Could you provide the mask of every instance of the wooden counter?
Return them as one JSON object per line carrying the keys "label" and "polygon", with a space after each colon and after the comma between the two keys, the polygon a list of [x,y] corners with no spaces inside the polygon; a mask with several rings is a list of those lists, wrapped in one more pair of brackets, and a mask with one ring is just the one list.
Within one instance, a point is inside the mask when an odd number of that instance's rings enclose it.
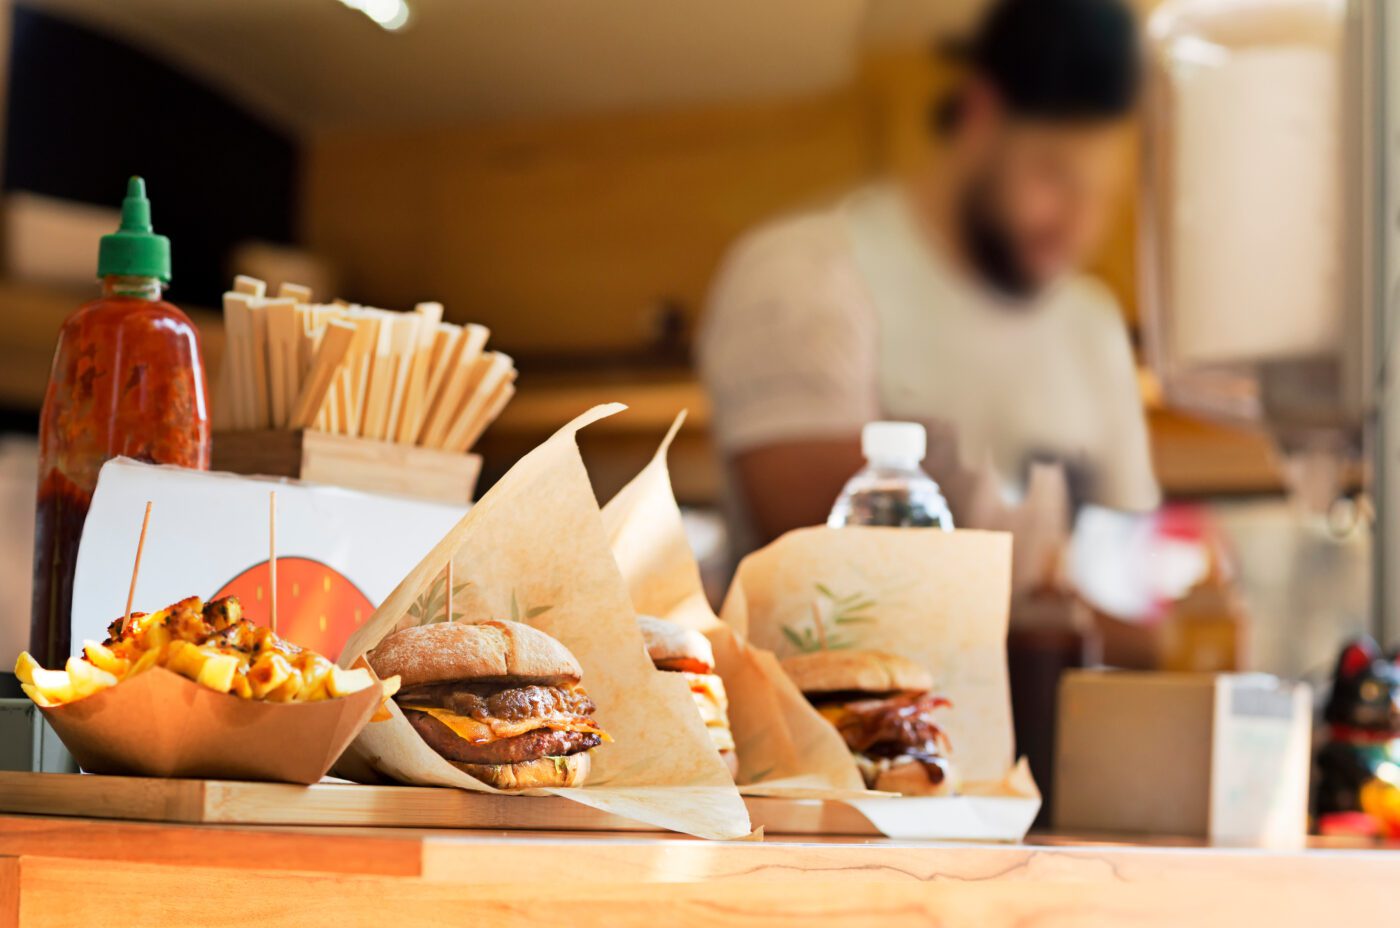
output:
{"label": "wooden counter", "polygon": [[0,928],[200,925],[204,928],[294,925],[381,928],[392,925],[586,926],[951,926],[1053,928],[1072,926],[1323,926],[1388,922],[1398,901],[1400,851],[1317,849],[1295,852],[1055,841],[1021,846],[930,844],[858,839],[780,840],[714,843],[672,836],[165,825],[24,816],[0,817]]}

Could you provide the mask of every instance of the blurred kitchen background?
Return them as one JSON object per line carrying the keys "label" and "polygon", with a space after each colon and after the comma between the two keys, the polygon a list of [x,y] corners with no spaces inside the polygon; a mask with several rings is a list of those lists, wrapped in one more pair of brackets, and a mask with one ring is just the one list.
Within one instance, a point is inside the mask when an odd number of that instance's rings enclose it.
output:
{"label": "blurred kitchen background", "polygon": [[[955,72],[941,51],[977,17],[979,0],[550,0],[4,0],[0,5],[5,189],[0,204],[0,475],[4,488],[4,632],[17,640],[28,626],[34,434],[56,333],[67,313],[95,292],[92,270],[97,237],[116,226],[116,204],[129,174],[147,178],[157,229],[174,241],[175,280],[168,295],[200,324],[208,370],[217,372],[222,346],[219,299],[235,273],[310,284],[318,293],[396,309],[439,299],[449,320],[482,322],[519,367],[518,396],[481,442],[487,483],[571,416],[597,402],[623,400],[632,410],[590,428],[582,444],[602,500],[638,470],[680,407],[690,413],[671,455],[673,479],[717,596],[728,578],[706,398],[691,368],[692,340],[712,275],[725,249],[746,227],[929,157],[928,107]],[[1157,476],[1170,502],[1161,517],[1161,595],[1129,605],[1135,622],[1100,622],[1116,663],[1183,669],[1258,669],[1321,680],[1343,639],[1369,624],[1372,538],[1355,386],[1359,312],[1344,292],[1363,285],[1340,245],[1353,200],[1347,108],[1347,3],[1296,0],[1270,3],[1190,3],[1154,37],[1153,109],[1143,118],[1133,165],[1141,195],[1123,208],[1092,270],[1113,290],[1134,336]],[[1199,171],[1200,159],[1272,171],[1250,198],[1197,219],[1233,241],[1247,227],[1298,228],[1300,237],[1265,239],[1253,257],[1275,272],[1314,257],[1283,285],[1313,302],[1279,310],[1298,323],[1259,351],[1271,359],[1305,357],[1309,364],[1251,364],[1250,325],[1163,307],[1172,292],[1248,298],[1256,279],[1213,290],[1169,256],[1190,243],[1162,233],[1161,210],[1179,183],[1233,184],[1228,172]],[[1191,85],[1191,56],[1226,50],[1249,67],[1216,84]],[[1270,398],[1280,382],[1319,401],[1303,425]],[[1301,185],[1315,224],[1295,224],[1277,185]],[[1301,99],[1292,113],[1250,116],[1261,98]],[[1298,276],[1332,288],[1320,301]],[[1249,63],[1253,48],[1289,54]]]}

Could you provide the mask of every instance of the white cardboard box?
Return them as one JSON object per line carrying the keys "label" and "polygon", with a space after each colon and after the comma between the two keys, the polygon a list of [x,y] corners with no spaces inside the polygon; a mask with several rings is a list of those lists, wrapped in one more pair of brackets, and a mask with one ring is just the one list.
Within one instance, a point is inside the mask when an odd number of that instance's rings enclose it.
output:
{"label": "white cardboard box", "polygon": [[1309,686],[1254,674],[1175,674],[1076,670],[1061,680],[1054,802],[1054,825],[1060,831],[1159,834],[1201,837],[1228,844],[1287,846],[1300,845],[1306,836],[1310,764],[1311,694]]}

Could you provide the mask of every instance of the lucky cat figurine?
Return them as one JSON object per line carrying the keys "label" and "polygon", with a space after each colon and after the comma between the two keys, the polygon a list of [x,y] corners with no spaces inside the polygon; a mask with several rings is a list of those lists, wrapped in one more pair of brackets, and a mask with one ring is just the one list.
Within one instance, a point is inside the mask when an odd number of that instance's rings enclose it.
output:
{"label": "lucky cat figurine", "polygon": [[1332,691],[1323,715],[1328,725],[1327,739],[1318,752],[1315,779],[1316,830],[1323,834],[1365,834],[1393,838],[1400,837],[1400,662],[1400,656],[1384,654],[1372,639],[1362,638],[1348,644],[1339,655]]}

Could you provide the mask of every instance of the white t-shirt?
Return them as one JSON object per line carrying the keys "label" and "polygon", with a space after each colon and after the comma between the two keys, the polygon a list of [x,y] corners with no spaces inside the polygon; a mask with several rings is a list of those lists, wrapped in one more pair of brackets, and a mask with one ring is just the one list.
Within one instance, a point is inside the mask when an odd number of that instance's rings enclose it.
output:
{"label": "white t-shirt", "polygon": [[[858,192],[833,208],[782,219],[749,233],[731,250],[715,282],[698,345],[700,370],[711,397],[716,441],[726,459],[757,447],[794,440],[856,436],[864,422],[880,419],[920,421],[930,430],[930,454],[925,466],[943,486],[959,526],[1001,528],[997,517],[979,518],[979,498],[1020,502],[1040,462],[1060,463],[1076,500],[1129,511],[1149,511],[1159,504],[1130,344],[1116,303],[1104,286],[1084,276],[1066,277],[1025,305],[1016,306],[957,271],[917,230],[905,199],[892,187],[878,186]],[[748,540],[740,516],[737,543],[742,550]]]}

